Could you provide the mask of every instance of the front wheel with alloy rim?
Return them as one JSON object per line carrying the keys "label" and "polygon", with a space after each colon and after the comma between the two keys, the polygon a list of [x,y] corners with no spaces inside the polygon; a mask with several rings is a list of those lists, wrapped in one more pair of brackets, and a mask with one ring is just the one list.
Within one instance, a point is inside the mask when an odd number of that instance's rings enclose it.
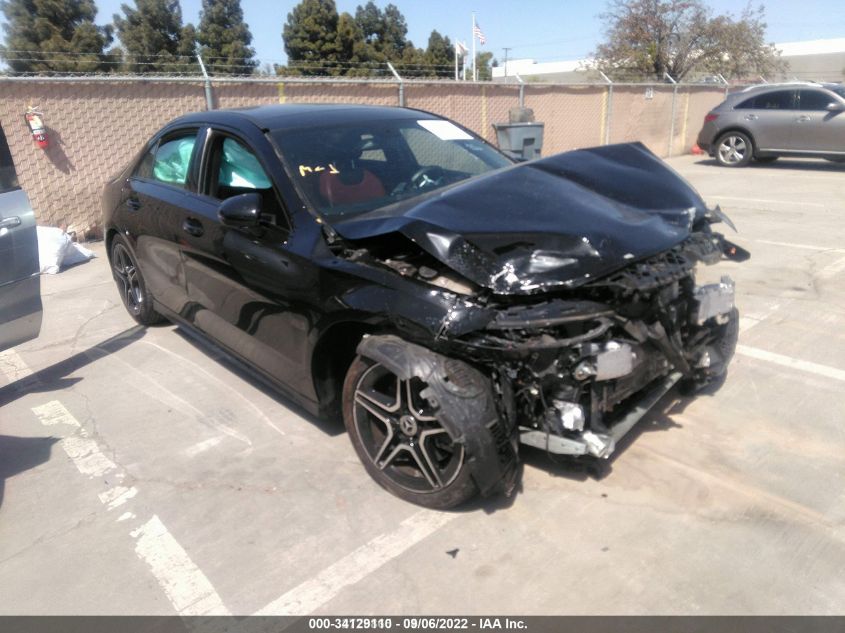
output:
{"label": "front wheel with alloy rim", "polygon": [[413,503],[435,509],[447,509],[458,505],[477,494],[477,487],[471,478],[463,445],[455,442],[439,422],[433,407],[421,394],[427,384],[418,378],[403,380],[378,362],[359,356],[354,360],[347,373],[343,393],[343,417],[349,436],[360,459],[373,479],[391,493]]}
{"label": "front wheel with alloy rim", "polygon": [[752,158],[753,154],[753,145],[751,139],[745,134],[740,132],[732,131],[721,136],[716,143],[716,147],[715,158],[720,165],[730,167],[740,167],[748,165]]}
{"label": "front wheel with alloy rim", "polygon": [[136,261],[128,245],[122,236],[116,235],[113,239],[110,252],[110,260],[113,276],[124,305],[131,316],[141,325],[153,325],[164,320],[162,316],[154,310],[152,298],[147,289]]}

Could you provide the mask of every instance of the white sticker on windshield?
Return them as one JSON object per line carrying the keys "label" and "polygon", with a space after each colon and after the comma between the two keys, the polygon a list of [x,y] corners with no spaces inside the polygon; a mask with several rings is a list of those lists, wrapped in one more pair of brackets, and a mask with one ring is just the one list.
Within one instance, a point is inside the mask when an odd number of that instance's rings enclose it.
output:
{"label": "white sticker on windshield", "polygon": [[472,140],[473,137],[449,121],[443,120],[418,120],[417,122],[419,125],[435,135],[442,140]]}

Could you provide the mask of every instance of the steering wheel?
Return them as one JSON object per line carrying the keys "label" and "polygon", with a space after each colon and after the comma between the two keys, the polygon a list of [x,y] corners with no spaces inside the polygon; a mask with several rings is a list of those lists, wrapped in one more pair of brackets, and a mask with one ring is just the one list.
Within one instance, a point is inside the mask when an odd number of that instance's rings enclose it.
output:
{"label": "steering wheel", "polygon": [[410,184],[417,189],[424,189],[432,185],[440,185],[445,174],[444,170],[438,166],[424,166],[415,172],[410,179]]}

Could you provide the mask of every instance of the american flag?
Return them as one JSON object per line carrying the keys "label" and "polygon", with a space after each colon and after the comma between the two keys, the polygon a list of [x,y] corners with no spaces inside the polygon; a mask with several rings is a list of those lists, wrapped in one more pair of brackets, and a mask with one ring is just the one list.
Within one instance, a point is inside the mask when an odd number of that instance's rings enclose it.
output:
{"label": "american flag", "polygon": [[477,37],[481,45],[486,44],[486,38],[477,22],[474,26],[473,33],[474,37]]}

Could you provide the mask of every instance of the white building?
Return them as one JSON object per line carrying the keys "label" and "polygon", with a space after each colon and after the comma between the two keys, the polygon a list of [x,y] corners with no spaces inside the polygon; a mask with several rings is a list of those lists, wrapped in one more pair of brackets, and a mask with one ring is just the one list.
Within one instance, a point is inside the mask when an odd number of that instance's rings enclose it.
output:
{"label": "white building", "polygon": [[[769,80],[793,79],[842,82],[845,78],[845,38],[828,39],[783,43],[775,45],[789,66],[783,76],[765,78]],[[585,71],[591,60],[587,59],[551,62],[537,62],[532,59],[509,59],[506,64],[492,69],[493,81],[502,82],[515,82],[517,74],[525,82],[566,83],[585,83],[602,82],[601,76],[594,71]]]}

